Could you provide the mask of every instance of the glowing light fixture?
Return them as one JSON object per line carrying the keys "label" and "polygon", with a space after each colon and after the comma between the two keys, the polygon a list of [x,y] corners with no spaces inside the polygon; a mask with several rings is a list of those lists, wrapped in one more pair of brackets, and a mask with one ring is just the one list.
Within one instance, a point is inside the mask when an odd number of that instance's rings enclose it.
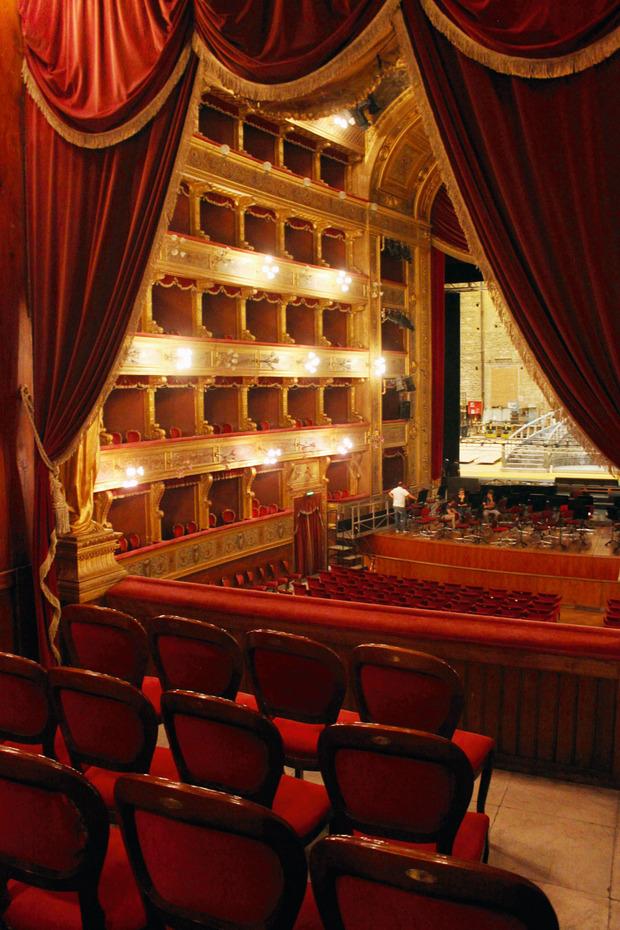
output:
{"label": "glowing light fixture", "polygon": [[220,145],[219,150],[220,154],[224,156],[225,157],[229,155],[231,150],[229,145],[227,144],[224,144]]}
{"label": "glowing light fixture", "polygon": [[307,357],[304,363],[305,369],[311,374],[315,374],[320,364],[320,358],[314,352],[310,352]]}
{"label": "glowing light fixture", "polygon": [[374,365],[374,371],[375,375],[381,377],[385,374],[386,368],[386,362],[383,357],[375,358]]}
{"label": "glowing light fixture", "polygon": [[333,117],[333,121],[339,128],[344,129],[348,128],[350,126],[355,125],[355,120],[353,116],[348,112],[342,112],[344,113],[335,114]]}
{"label": "glowing light fixture", "polygon": [[282,454],[282,450],[278,448],[271,448],[267,450],[264,462],[265,465],[272,465],[277,464]]}
{"label": "glowing light fixture", "polygon": [[263,262],[262,271],[265,276],[271,280],[273,280],[279,272],[279,266],[274,263],[274,258],[270,255],[266,255]]}
{"label": "glowing light fixture", "polygon": [[272,163],[269,161],[265,161],[262,163],[262,167],[265,172],[267,172],[271,171],[272,167]]}
{"label": "glowing light fixture", "polygon": [[345,455],[353,448],[353,444],[352,440],[348,437],[344,437],[339,445],[338,445],[336,450],[339,455]]}
{"label": "glowing light fixture", "polygon": [[140,478],[144,477],[144,468],[141,466],[128,466],[125,470],[126,479],[123,483],[123,488],[131,488],[136,487],[139,483]]}
{"label": "glowing light fixture", "polygon": [[337,277],[338,286],[343,293],[345,293],[349,291],[352,280],[351,276],[343,270],[338,272]]}
{"label": "glowing light fixture", "polygon": [[191,348],[179,347],[176,351],[175,365],[177,370],[186,370],[191,368],[193,354]]}

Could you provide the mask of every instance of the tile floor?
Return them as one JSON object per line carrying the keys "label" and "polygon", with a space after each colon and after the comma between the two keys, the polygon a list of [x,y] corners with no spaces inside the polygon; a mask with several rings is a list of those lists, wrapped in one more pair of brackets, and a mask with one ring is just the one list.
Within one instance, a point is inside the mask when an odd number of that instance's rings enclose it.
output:
{"label": "tile floor", "polygon": [[487,811],[491,819],[489,864],[517,872],[538,884],[545,892],[556,910],[561,930],[620,930],[620,833],[619,829],[620,791],[573,784],[495,770],[487,802]]}

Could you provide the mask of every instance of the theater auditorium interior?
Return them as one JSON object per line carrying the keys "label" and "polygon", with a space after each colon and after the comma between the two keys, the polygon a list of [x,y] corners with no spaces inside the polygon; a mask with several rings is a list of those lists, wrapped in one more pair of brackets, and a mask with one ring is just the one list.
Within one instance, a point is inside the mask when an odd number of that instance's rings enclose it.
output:
{"label": "theater auditorium interior", "polygon": [[2,335],[0,357],[0,922],[10,930],[130,930],[198,927],[279,930],[453,930],[613,930],[620,927],[620,408],[618,93],[620,6],[613,0],[521,0],[6,0],[0,7],[2,110],[0,114]]}

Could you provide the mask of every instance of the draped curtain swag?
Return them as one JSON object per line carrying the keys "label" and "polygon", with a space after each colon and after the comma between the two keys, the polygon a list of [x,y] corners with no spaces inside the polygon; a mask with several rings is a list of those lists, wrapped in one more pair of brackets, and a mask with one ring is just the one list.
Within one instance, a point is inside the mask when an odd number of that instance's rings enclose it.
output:
{"label": "draped curtain swag", "polygon": [[[617,255],[610,220],[618,189],[612,162],[617,154],[617,98],[606,91],[618,81],[618,9],[612,0],[561,4],[540,0],[402,0],[402,17],[396,0],[300,0],[292,17],[288,0],[21,0],[27,90],[26,137],[30,296],[33,313],[35,422],[47,456],[56,466],[69,456],[105,394],[144,288],[151,252],[163,230],[178,187],[178,167],[189,138],[198,91],[196,50],[228,88],[251,99],[286,108],[312,93],[315,108],[324,86],[338,87],[358,63],[373,64],[378,44],[395,28],[420,97],[420,108],[452,200],[476,261],[500,290],[524,338],[563,403],[594,443],[618,464],[620,459],[618,300],[612,272]],[[46,467],[41,463],[37,476],[37,536],[33,558],[44,580],[52,558],[53,519]],[[46,634],[53,612],[41,598],[41,658],[49,660]],[[514,74],[535,74],[536,78],[571,75],[550,80],[526,80]],[[52,578],[47,595],[55,602]]]}

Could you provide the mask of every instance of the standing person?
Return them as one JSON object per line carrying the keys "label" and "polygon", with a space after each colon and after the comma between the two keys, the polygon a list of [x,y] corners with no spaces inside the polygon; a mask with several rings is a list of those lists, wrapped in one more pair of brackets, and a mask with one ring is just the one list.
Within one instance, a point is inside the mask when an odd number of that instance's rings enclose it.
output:
{"label": "standing person", "polygon": [[396,533],[405,532],[407,518],[406,505],[407,498],[412,497],[409,491],[404,486],[401,480],[396,487],[389,491],[389,494],[392,499],[394,508]]}

